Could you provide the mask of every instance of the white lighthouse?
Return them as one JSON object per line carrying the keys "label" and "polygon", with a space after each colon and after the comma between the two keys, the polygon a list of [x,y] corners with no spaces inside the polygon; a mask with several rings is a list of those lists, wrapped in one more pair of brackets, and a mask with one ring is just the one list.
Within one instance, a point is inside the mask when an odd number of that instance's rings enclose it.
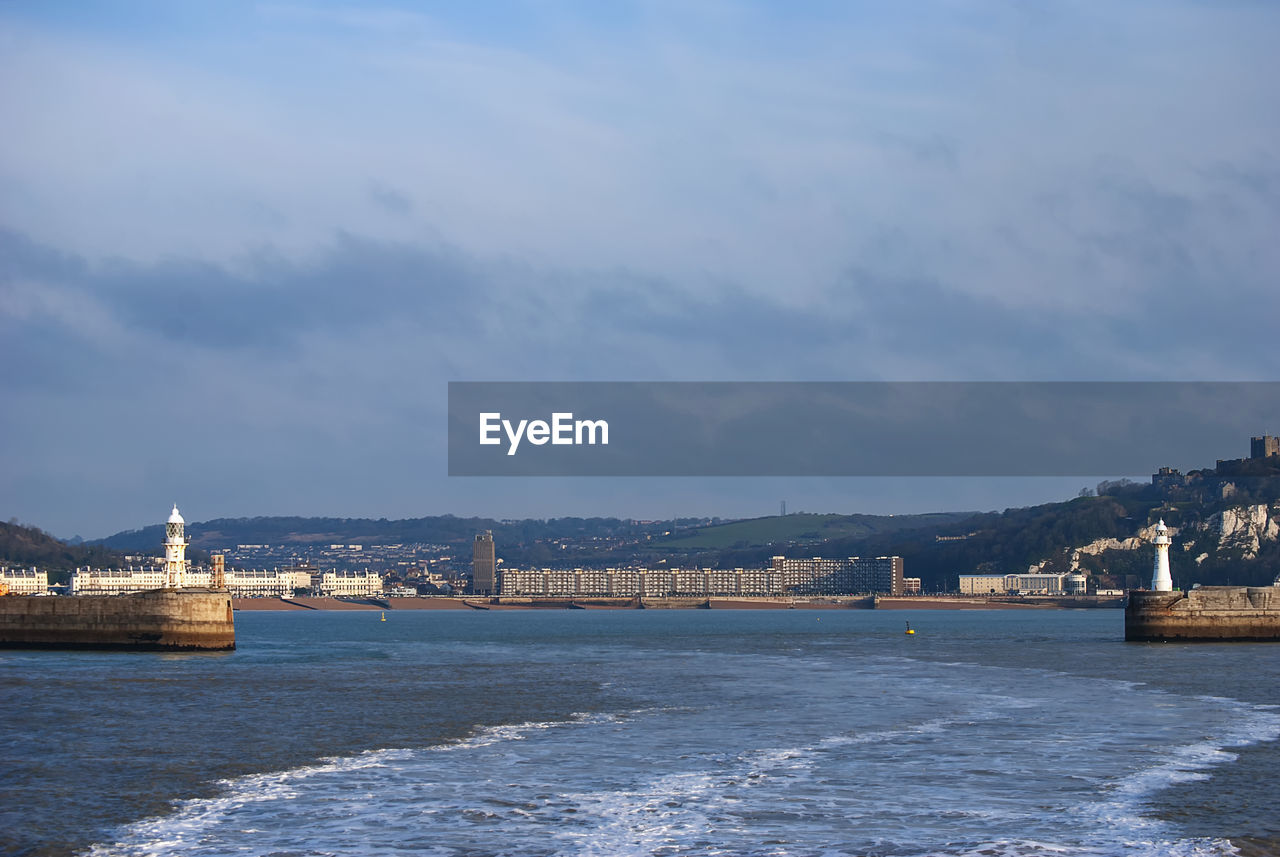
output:
{"label": "white lighthouse", "polygon": [[175,503],[166,525],[165,554],[164,564],[166,588],[181,588],[186,586],[187,561],[185,557],[185,551],[188,544],[184,534],[185,522]]}
{"label": "white lighthouse", "polygon": [[1155,546],[1155,557],[1152,582],[1150,589],[1155,592],[1173,592],[1173,587],[1169,563],[1169,546],[1171,542],[1166,525],[1161,518],[1156,527],[1153,542]]}

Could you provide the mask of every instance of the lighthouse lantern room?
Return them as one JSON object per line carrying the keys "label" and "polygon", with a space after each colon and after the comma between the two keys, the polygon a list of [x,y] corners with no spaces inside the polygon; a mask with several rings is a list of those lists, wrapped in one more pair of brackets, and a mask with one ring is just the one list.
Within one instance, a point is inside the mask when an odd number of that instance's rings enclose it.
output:
{"label": "lighthouse lantern room", "polygon": [[165,554],[165,587],[170,588],[182,588],[186,586],[186,577],[188,565],[185,554],[188,543],[184,535],[185,522],[175,504],[166,525]]}

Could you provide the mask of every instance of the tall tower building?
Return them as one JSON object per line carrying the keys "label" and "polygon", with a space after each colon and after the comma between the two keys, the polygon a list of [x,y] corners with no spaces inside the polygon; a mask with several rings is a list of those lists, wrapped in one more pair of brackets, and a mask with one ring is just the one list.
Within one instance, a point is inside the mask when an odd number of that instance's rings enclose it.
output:
{"label": "tall tower building", "polygon": [[165,554],[164,568],[165,572],[165,587],[170,588],[181,588],[186,586],[187,561],[185,557],[185,551],[188,544],[184,534],[185,522],[175,503],[166,525]]}
{"label": "tall tower building", "polygon": [[1258,437],[1251,437],[1251,459],[1266,458],[1276,456],[1280,456],[1280,437],[1266,435]]}
{"label": "tall tower building", "polygon": [[1155,557],[1152,582],[1150,589],[1155,592],[1173,592],[1173,586],[1170,572],[1169,559],[1169,548],[1171,541],[1167,533],[1167,527],[1161,518],[1155,530],[1156,534],[1153,540],[1155,547]]}
{"label": "tall tower building", "polygon": [[496,557],[493,536],[491,531],[486,531],[475,536],[473,552],[472,585],[472,593],[480,595],[493,595],[497,593],[496,567]]}

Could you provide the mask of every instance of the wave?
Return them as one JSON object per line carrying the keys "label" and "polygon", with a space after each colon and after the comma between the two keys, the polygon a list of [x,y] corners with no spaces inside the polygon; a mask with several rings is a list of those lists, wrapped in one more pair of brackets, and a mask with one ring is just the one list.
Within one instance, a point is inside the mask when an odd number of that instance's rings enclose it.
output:
{"label": "wave", "polygon": [[[744,707],[650,706],[543,721],[479,726],[463,739],[424,748],[371,750],[290,770],[223,780],[217,797],[179,802],[171,814],[133,824],[85,853],[91,857],[222,857],[226,855],[518,855],[522,857],[638,857],[642,855],[729,854],[753,857],[861,853],[971,857],[1114,857],[1198,857],[1236,853],[1227,840],[1180,838],[1172,825],[1150,816],[1150,800],[1170,785],[1208,776],[1238,748],[1280,738],[1280,710],[1218,697],[1187,697],[1126,685],[1133,698],[1109,713],[1124,723],[1094,740],[1068,731],[1116,691],[1110,685],[1078,686],[1067,676],[1010,694],[968,686],[982,675],[942,673],[913,675],[915,697],[898,699],[892,724],[856,719],[857,706],[823,707],[824,701],[782,709],[798,719],[786,724]],[[752,742],[790,732],[801,740],[761,747]],[[1144,739],[1132,735],[1149,718],[1153,724]],[[1187,741],[1188,721],[1203,734]],[[776,694],[790,692],[780,678]]]}

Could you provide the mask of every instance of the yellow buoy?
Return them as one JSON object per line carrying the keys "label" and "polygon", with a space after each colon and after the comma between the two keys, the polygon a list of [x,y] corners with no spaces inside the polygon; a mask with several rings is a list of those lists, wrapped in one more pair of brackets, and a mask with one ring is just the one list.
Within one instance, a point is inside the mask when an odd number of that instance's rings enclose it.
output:
{"label": "yellow buoy", "polygon": [[905,635],[914,635],[915,631],[911,627],[908,621],[906,624],[906,628]]}
{"label": "yellow buoy", "polygon": [[385,611],[383,611],[380,617],[380,621],[386,622],[385,615]]}

